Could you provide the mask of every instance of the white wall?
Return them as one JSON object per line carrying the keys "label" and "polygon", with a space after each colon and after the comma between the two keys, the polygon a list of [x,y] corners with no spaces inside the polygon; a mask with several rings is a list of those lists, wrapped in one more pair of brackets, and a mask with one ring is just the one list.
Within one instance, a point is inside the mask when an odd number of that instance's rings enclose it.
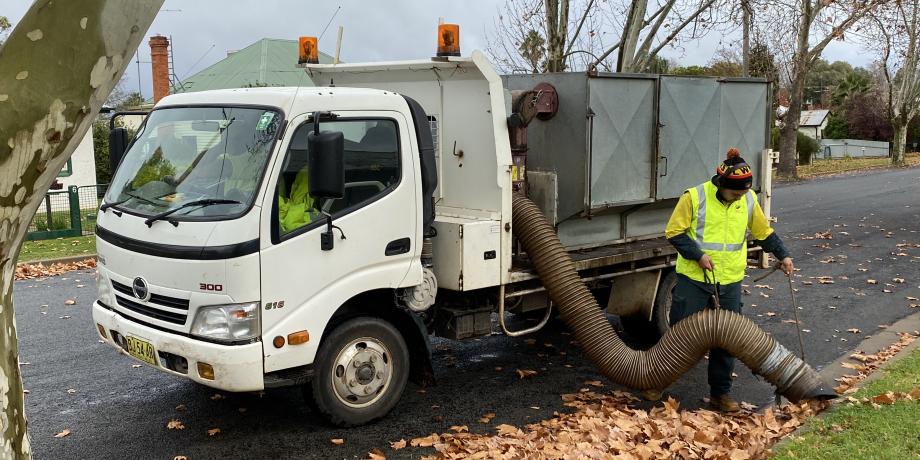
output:
{"label": "white wall", "polygon": [[96,184],[96,177],[92,131],[89,130],[71,157],[72,171],[72,175],[58,178],[59,182],[64,183],[64,189],[71,185],[82,186],[92,185]]}

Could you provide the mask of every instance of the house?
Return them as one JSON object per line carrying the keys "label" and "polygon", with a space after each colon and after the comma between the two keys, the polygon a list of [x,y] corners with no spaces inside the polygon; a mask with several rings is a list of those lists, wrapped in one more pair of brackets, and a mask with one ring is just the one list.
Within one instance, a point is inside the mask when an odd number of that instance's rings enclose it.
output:
{"label": "house", "polygon": [[[228,51],[226,58],[187,78],[172,85],[172,93],[195,92],[209,90],[249,87],[284,86],[315,86],[304,69],[297,66],[298,54],[298,40],[291,40],[264,38],[238,51]],[[333,63],[333,57],[319,52],[319,62],[325,64]]]}
{"label": "house", "polygon": [[823,137],[823,132],[827,125],[829,116],[829,110],[803,110],[801,113],[799,123],[799,131],[808,136],[816,140],[821,140]]}

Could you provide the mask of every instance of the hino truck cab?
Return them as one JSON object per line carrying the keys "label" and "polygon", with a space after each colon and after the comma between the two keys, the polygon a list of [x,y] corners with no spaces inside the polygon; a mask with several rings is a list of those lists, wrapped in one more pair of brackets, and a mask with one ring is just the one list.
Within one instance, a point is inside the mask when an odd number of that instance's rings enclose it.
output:
{"label": "hino truck cab", "polygon": [[432,192],[437,185],[429,121],[418,102],[391,91],[344,88],[255,88],[168,95],[150,112],[128,147],[124,133],[113,130],[113,160],[119,164],[99,214],[97,232],[99,297],[92,310],[100,337],[125,353],[149,365],[211,387],[229,391],[259,391],[272,386],[303,385],[308,399],[333,422],[342,425],[360,424],[384,415],[399,399],[411,370],[424,375],[429,355],[425,325],[406,308],[398,308],[394,296],[408,294],[432,275],[422,262],[423,243],[433,222]]}

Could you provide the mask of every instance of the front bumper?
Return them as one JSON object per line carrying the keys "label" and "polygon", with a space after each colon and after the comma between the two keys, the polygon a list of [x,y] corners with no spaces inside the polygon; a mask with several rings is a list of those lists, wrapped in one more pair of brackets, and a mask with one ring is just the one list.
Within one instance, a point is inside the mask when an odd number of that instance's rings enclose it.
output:
{"label": "front bumper", "polygon": [[[130,356],[122,346],[115,342],[113,331],[123,337],[133,337],[149,342],[153,347],[159,365],[152,366],[162,371],[190,379],[207,386],[231,392],[262,391],[264,387],[263,352],[261,342],[242,345],[224,345],[207,342],[152,328],[126,318],[102,305],[97,301],[93,305],[93,318],[95,323],[102,326],[106,331],[106,337],[102,337],[106,342],[125,355]],[[210,364],[214,371],[214,380],[204,379],[198,373],[198,362]],[[174,363],[186,359],[187,366],[178,366]],[[141,363],[150,364],[132,357]]]}

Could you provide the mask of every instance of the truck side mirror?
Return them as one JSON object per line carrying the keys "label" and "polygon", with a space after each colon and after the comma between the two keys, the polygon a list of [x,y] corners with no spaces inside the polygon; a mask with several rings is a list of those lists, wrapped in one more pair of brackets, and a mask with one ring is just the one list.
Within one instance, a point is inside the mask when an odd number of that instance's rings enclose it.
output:
{"label": "truck side mirror", "polygon": [[128,145],[128,134],[125,128],[118,127],[110,130],[109,137],[109,157],[111,172],[114,173],[123,157]]}
{"label": "truck side mirror", "polygon": [[315,199],[335,199],[344,197],[344,136],[342,132],[325,132],[317,133],[309,133],[308,139],[309,153],[308,165],[309,183],[309,195]]}

